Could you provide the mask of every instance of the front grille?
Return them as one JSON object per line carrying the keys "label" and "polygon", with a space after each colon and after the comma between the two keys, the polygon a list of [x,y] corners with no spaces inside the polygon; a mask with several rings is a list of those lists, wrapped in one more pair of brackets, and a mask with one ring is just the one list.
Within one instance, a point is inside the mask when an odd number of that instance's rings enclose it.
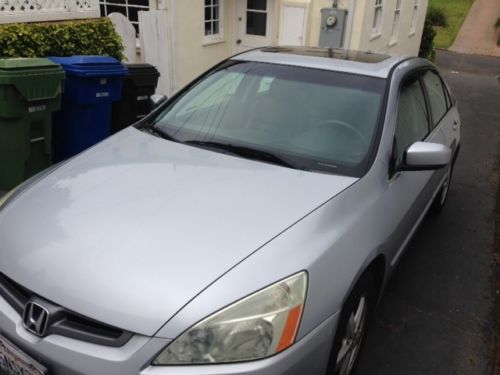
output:
{"label": "front grille", "polygon": [[0,273],[0,294],[13,308],[22,318],[26,304],[30,301],[36,301],[47,309],[50,313],[50,318],[47,329],[44,336],[54,334],[101,345],[116,347],[122,346],[132,337],[133,333],[101,323],[68,310],[41,297],[32,292]]}

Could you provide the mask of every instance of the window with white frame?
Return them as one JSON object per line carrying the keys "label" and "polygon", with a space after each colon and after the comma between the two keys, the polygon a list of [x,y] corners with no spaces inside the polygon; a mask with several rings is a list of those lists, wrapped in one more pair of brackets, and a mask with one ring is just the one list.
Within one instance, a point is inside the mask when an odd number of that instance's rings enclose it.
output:
{"label": "window with white frame", "polygon": [[150,9],[149,4],[149,0],[99,0],[99,3],[102,16],[107,16],[112,13],[120,13],[124,15],[132,24],[135,27],[137,36],[138,36],[139,32],[139,28],[138,11],[147,11]]}
{"label": "window with white frame", "polygon": [[222,21],[223,15],[223,0],[205,0],[204,11],[204,32],[205,40],[208,41],[222,39],[223,35],[223,25]]}
{"label": "window with white frame", "polygon": [[374,15],[372,29],[372,35],[377,35],[381,34],[382,23],[383,11],[383,0],[374,0],[375,2]]}
{"label": "window with white frame", "polygon": [[413,0],[413,9],[411,21],[410,30],[410,35],[414,34],[416,31],[416,27],[418,15],[419,7],[419,1],[421,0]]}
{"label": "window with white frame", "polygon": [[401,12],[401,4],[402,0],[396,0],[396,5],[393,22],[392,28],[391,35],[390,43],[393,44],[397,43],[399,34],[399,28]]}

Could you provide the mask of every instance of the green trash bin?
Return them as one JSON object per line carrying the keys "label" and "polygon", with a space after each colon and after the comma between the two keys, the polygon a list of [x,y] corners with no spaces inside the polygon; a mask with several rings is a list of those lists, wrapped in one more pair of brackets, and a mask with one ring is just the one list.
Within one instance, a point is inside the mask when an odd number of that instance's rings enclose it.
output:
{"label": "green trash bin", "polygon": [[63,84],[65,73],[61,67],[47,59],[37,58],[31,59],[17,58],[15,59],[0,59],[0,190],[11,189],[29,177],[50,166],[52,162],[52,113],[60,109]]}

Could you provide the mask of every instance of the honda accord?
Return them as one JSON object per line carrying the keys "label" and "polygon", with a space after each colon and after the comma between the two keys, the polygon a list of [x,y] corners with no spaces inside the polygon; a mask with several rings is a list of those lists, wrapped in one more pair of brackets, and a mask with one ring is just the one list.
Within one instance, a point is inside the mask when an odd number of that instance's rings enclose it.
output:
{"label": "honda accord", "polygon": [[257,49],[228,58],[161,104],[146,118],[73,158],[35,176],[2,198],[0,208],[0,370],[4,374],[115,374],[119,375],[270,374],[348,375],[354,369],[371,314],[388,279],[411,238],[428,211],[439,212],[445,203],[460,142],[460,121],[456,101],[436,67],[426,60],[334,49],[281,47]]}

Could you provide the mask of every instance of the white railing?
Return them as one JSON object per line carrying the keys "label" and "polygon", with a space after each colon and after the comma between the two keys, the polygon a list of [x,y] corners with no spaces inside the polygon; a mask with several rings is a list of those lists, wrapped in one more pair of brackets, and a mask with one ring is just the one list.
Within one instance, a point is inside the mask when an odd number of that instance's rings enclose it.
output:
{"label": "white railing", "polygon": [[77,19],[96,18],[100,17],[99,0],[0,0],[0,24],[23,22],[39,22]]}

